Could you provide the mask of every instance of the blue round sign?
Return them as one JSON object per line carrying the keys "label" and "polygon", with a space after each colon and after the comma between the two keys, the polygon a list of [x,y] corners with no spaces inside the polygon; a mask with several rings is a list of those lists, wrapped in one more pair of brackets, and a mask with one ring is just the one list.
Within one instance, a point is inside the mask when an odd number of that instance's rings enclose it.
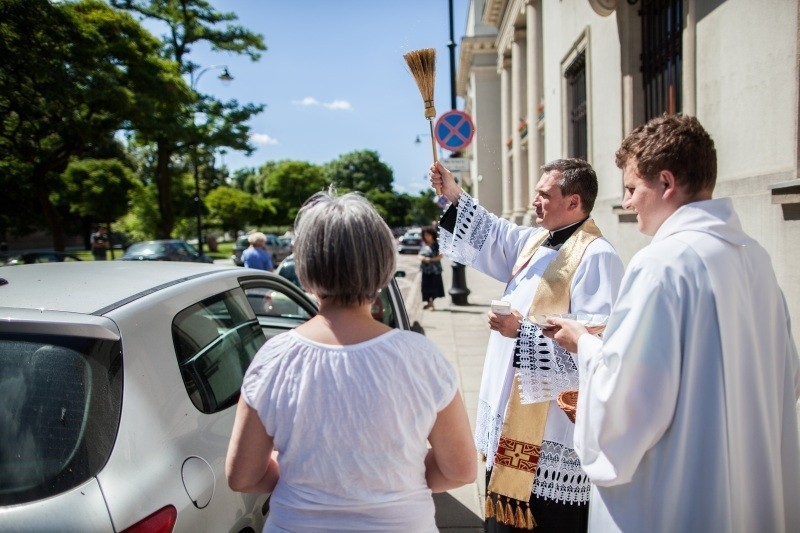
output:
{"label": "blue round sign", "polygon": [[450,151],[455,152],[461,151],[469,145],[475,132],[475,127],[470,117],[466,113],[455,110],[451,110],[440,116],[435,125],[435,136],[438,143],[441,147]]}

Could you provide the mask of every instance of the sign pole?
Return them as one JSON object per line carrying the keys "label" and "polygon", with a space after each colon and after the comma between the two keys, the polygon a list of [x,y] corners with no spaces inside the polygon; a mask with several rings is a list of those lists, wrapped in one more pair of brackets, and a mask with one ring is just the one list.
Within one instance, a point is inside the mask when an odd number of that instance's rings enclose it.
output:
{"label": "sign pole", "polygon": [[[454,262],[452,265],[452,281],[451,288],[448,292],[454,305],[468,305],[468,295],[471,293],[466,284],[465,269],[464,265]],[[448,45],[449,49],[450,69],[451,109],[456,110],[455,50],[453,23],[453,0],[449,0],[449,23],[450,41]],[[471,134],[469,139],[471,141]]]}

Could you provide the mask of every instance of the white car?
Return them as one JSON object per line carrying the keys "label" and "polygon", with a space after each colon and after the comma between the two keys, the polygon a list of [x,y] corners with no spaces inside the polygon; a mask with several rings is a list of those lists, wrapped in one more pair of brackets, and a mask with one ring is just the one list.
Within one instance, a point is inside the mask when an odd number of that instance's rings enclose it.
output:
{"label": "white car", "polygon": [[[317,312],[316,303],[290,282],[270,272],[236,267],[174,262],[82,262],[0,267],[0,531],[179,531],[248,532],[261,531],[268,509],[267,496],[236,493],[227,488],[224,463],[242,377],[254,355],[268,338],[305,322]],[[393,310],[393,326],[408,329],[408,318],[395,282],[381,293]]]}

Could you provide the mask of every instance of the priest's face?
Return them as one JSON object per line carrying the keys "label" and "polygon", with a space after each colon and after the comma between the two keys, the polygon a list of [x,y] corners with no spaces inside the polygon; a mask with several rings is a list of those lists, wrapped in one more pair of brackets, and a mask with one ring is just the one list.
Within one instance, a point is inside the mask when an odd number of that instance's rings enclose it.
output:
{"label": "priest's face", "polygon": [[624,209],[630,209],[636,212],[638,229],[642,233],[649,236],[653,236],[668,217],[674,212],[674,208],[665,197],[666,187],[660,178],[649,180],[644,179],[637,171],[635,159],[631,158],[627,162],[623,170],[623,177],[625,193],[622,205]]}
{"label": "priest's face", "polygon": [[555,170],[543,174],[537,184],[532,205],[535,210],[537,224],[541,227],[551,231],[560,229],[583,219],[584,215],[581,210],[578,194],[564,196],[558,184],[562,176],[560,171]]}

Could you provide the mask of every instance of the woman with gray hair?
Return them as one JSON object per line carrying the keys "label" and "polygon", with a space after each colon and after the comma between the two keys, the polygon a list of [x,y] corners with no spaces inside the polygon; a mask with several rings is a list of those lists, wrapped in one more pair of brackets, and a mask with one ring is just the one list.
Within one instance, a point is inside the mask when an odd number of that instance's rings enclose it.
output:
{"label": "woman with gray hair", "polygon": [[437,531],[432,494],[473,482],[476,476],[476,452],[454,369],[435,345],[419,333],[391,329],[371,316],[370,303],[393,276],[396,259],[392,232],[367,200],[356,194],[317,193],[304,204],[295,223],[296,270],[302,286],[320,300],[319,313],[303,325],[270,339],[258,352],[245,375],[226,463],[229,486],[238,492],[273,492],[265,531]]}
{"label": "woman with gray hair", "polygon": [[272,271],[274,267],[271,255],[266,248],[266,242],[267,238],[265,234],[261,232],[254,232],[248,236],[249,247],[242,252],[242,258],[243,266],[256,269]]}

